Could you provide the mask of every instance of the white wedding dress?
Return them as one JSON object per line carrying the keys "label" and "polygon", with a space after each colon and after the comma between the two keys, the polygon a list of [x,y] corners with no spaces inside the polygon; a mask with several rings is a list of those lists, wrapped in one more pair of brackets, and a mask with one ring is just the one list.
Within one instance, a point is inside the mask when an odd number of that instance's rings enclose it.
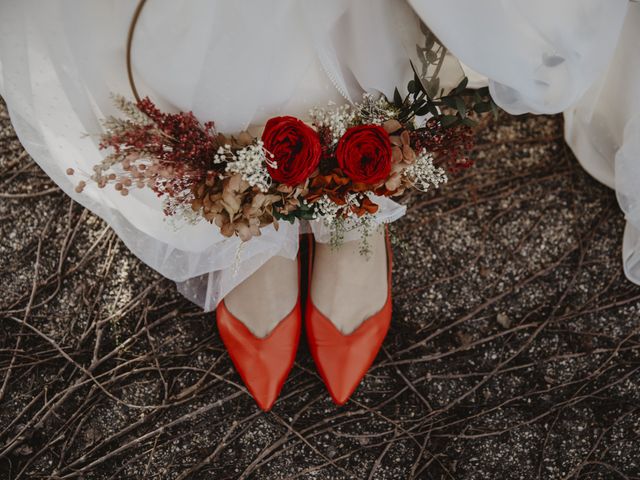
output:
{"label": "white wedding dress", "polygon": [[[419,26],[420,17],[452,52],[473,69],[489,78],[494,99],[509,112],[566,113],[567,139],[586,169],[600,180],[615,188],[628,221],[624,244],[624,267],[629,279],[640,283],[640,121],[640,62],[634,49],[640,42],[640,5],[623,0],[483,0],[325,0],[318,2],[291,0],[188,0],[149,0],[144,8],[134,37],[133,64],[138,90],[169,111],[191,110],[202,120],[214,120],[219,131],[229,133],[263,125],[269,117],[286,113],[305,119],[310,106],[357,101],[365,91],[391,94],[397,85],[401,91],[413,74],[409,63],[422,39]],[[177,282],[184,295],[210,311],[222,297],[274,255],[296,258],[300,224],[281,223],[281,229],[266,228],[262,236],[240,247],[240,239],[223,237],[215,227],[203,221],[195,225],[168,220],[163,214],[161,201],[148,191],[133,191],[126,199],[112,190],[89,186],[80,195],[73,190],[78,179],[64,174],[67,168],[89,173],[101,157],[96,138],[104,116],[115,113],[109,96],[113,92],[130,96],[125,63],[125,42],[136,0],[3,0],[0,4],[0,89],[21,142],[42,168],[67,194],[106,220],[136,256],[163,275]],[[404,208],[385,198],[377,221],[392,221],[404,214]],[[310,226],[321,241],[327,238],[321,223]]]}

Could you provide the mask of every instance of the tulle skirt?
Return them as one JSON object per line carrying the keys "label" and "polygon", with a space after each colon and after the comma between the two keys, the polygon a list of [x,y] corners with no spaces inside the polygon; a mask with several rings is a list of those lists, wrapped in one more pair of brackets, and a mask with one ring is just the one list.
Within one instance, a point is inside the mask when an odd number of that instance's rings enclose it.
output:
{"label": "tulle skirt", "polygon": [[[296,258],[300,233],[313,231],[318,241],[328,241],[330,234],[322,222],[280,222],[277,231],[272,225],[263,229],[261,236],[244,243],[236,237],[224,238],[216,226],[204,221],[194,224],[164,215],[162,200],[149,190],[132,190],[126,198],[111,188],[100,189],[90,182],[81,194],[74,190],[78,180],[89,176],[104,154],[97,146],[104,116],[115,114],[111,93],[132,97],[124,59],[128,27],[137,2],[116,0],[27,0],[18,2],[3,2],[0,8],[0,88],[20,140],[37,163],[68,195],[104,219],[134,254],[151,267],[178,284],[179,291],[206,310],[214,309],[220,299],[274,255]],[[134,36],[133,63],[138,90],[167,111],[193,111],[201,121],[214,120],[218,131],[231,134],[250,128],[254,133],[272,116],[285,114],[307,119],[310,107],[356,100],[366,91],[392,93],[395,85],[405,84],[413,74],[403,44],[396,40],[384,1],[373,11],[364,4],[351,6],[334,0],[320,7],[290,0],[229,2],[152,0],[144,8]],[[371,67],[357,51],[369,47],[352,43],[352,51],[335,50],[339,38],[358,26],[350,20],[363,17],[354,10],[370,10],[368,18],[378,23],[379,47]],[[404,214],[403,206],[383,197],[374,223],[392,222]],[[418,19],[404,3],[392,16],[419,31]],[[354,55],[349,85],[344,80],[345,73],[339,66]],[[355,240],[360,234],[355,230],[346,234],[345,240]],[[65,172],[69,167],[77,173],[71,178]]]}
{"label": "tulle skirt", "polygon": [[[364,91],[392,96],[395,86],[402,88],[413,75],[410,62],[416,62],[416,48],[422,41],[420,17],[456,56],[488,79],[494,99],[509,112],[566,113],[566,138],[587,170],[615,190],[628,222],[623,247],[625,273],[640,284],[640,57],[640,5],[623,0],[487,0],[481,3],[474,0],[325,0],[316,3],[293,0],[257,0],[233,2],[222,0],[151,0],[145,5],[135,34],[133,64],[139,90],[168,111],[191,110],[203,121],[214,120],[220,132],[233,133],[249,128],[258,129],[271,116],[286,114],[306,118],[310,106],[357,101]],[[177,284],[182,293],[209,311],[222,297],[274,255],[296,258],[299,233],[312,230],[320,242],[328,239],[325,225],[280,222],[280,229],[265,228],[262,235],[242,245],[238,238],[223,238],[217,227],[203,221],[196,225],[163,215],[162,201],[148,190],[133,190],[128,197],[89,184],[81,194],[74,191],[76,179],[65,174],[68,167],[88,176],[102,157],[97,141],[103,117],[116,113],[110,98],[111,93],[130,95],[125,60],[127,29],[137,2],[133,0],[24,0],[0,3],[0,89],[21,142],[39,165],[68,195],[106,220],[135,256]],[[403,207],[385,198],[375,222],[392,222],[404,214]],[[444,83],[458,81],[460,72],[454,66],[443,71]],[[357,230],[346,239],[356,239]]]}

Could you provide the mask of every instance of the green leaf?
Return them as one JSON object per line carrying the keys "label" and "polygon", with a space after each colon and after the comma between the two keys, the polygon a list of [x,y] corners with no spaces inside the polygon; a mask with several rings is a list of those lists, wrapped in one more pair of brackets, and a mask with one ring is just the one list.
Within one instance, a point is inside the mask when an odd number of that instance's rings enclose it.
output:
{"label": "green leaf", "polygon": [[458,122],[459,118],[455,115],[443,115],[440,119],[440,121],[443,127],[447,127],[452,126]]}
{"label": "green leaf", "polygon": [[455,97],[455,101],[456,107],[455,107],[458,111],[461,117],[466,117],[467,109],[465,104],[461,97]]}
{"label": "green leaf", "polygon": [[451,96],[446,96],[448,97],[443,97],[441,98],[442,102],[446,104],[449,107],[455,109],[457,108],[457,105],[456,98]]}
{"label": "green leaf", "polygon": [[492,108],[490,102],[479,102],[481,103],[476,103],[473,108],[473,110],[477,113],[484,113],[492,110]]}
{"label": "green leaf", "polygon": [[468,78],[465,76],[454,90],[454,92],[453,93],[457,95],[458,94],[462,93],[466,88],[468,83]]}
{"label": "green leaf", "polygon": [[414,101],[411,105],[411,109],[413,112],[417,112],[420,109],[425,105],[425,102],[422,100],[418,101]]}
{"label": "green leaf", "polygon": [[401,107],[403,102],[402,97],[397,88],[397,86],[394,91],[394,103],[397,107]]}
{"label": "green leaf", "polygon": [[414,67],[413,68],[413,63],[411,63],[414,74],[414,78],[413,79],[415,83],[417,88],[419,91],[423,91],[423,88],[422,83]]}
{"label": "green leaf", "polygon": [[416,115],[419,116],[423,116],[430,112],[431,112],[431,104],[426,104],[422,106],[422,107],[415,111]]}
{"label": "green leaf", "polygon": [[408,91],[415,94],[418,90],[417,91],[417,86],[415,80],[411,80],[408,84]]}
{"label": "green leaf", "polygon": [[294,223],[296,216],[294,213],[289,214],[285,215],[281,214],[274,210],[274,216],[277,220],[282,221],[286,221],[290,223]]}
{"label": "green leaf", "polygon": [[462,118],[462,123],[467,126],[472,127],[474,127],[478,125],[478,122],[468,117],[463,119]]}
{"label": "green leaf", "polygon": [[477,93],[482,97],[486,97],[490,96],[489,87],[483,87],[479,89],[478,88]]}

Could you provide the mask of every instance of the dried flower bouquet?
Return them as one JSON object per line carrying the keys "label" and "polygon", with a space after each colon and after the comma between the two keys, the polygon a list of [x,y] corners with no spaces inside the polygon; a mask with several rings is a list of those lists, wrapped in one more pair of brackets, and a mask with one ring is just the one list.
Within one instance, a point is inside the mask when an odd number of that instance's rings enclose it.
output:
{"label": "dried flower bouquet", "polygon": [[[244,242],[260,234],[263,227],[297,219],[320,220],[337,230],[346,222],[365,225],[378,208],[376,196],[396,197],[410,187],[425,191],[447,182],[447,174],[472,165],[468,153],[473,143],[474,116],[496,109],[486,89],[470,92],[466,90],[466,78],[448,95],[429,93],[417,75],[408,85],[408,94],[404,99],[396,89],[393,100],[366,95],[357,104],[312,109],[310,125],[290,116],[272,118],[266,124],[261,138],[254,138],[245,131],[236,136],[222,135],[212,122],[201,123],[191,112],[173,114],[161,112],[148,97],[134,103],[116,95],[115,101],[123,116],[106,118],[99,148],[109,151],[89,178],[101,188],[111,185],[124,196],[134,188],[150,188],[164,200],[164,214],[196,221],[202,219],[214,223],[226,237],[239,236]],[[76,189],[81,192],[87,182],[79,181]]]}

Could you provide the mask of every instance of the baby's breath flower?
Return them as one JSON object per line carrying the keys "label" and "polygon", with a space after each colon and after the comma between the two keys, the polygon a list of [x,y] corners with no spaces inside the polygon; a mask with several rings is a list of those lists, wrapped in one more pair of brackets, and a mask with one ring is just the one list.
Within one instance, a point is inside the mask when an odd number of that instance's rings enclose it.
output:
{"label": "baby's breath flower", "polygon": [[233,152],[229,144],[219,148],[214,158],[214,163],[220,163],[227,162],[225,171],[234,174],[240,174],[243,180],[247,181],[252,186],[258,187],[263,192],[267,192],[271,185],[272,179],[266,168],[267,164],[275,169],[278,165],[270,159],[270,154],[265,150],[262,140],[257,140],[256,142],[240,150]]}
{"label": "baby's breath flower", "polygon": [[186,225],[195,225],[200,222],[203,218],[200,211],[192,209],[188,201],[187,194],[178,198],[167,196],[162,200],[163,211],[169,213],[166,218],[167,223],[172,227],[174,231],[178,231]]}
{"label": "baby's breath flower", "polygon": [[424,149],[416,158],[415,163],[403,170],[403,174],[418,190],[425,191],[432,187],[436,187],[441,184],[447,182],[448,180],[445,170],[433,164],[433,156]]}
{"label": "baby's breath flower", "polygon": [[330,243],[333,249],[341,246],[344,240],[345,233],[352,230],[359,229],[361,233],[360,237],[361,241],[360,251],[366,257],[370,252],[370,247],[368,241],[373,223],[374,215],[367,213],[363,215],[359,216],[354,212],[352,207],[358,206],[361,202],[365,194],[361,193],[352,193],[347,195],[346,204],[339,205],[326,195],[313,202],[314,210],[313,218],[323,222],[330,232]]}
{"label": "baby's breath flower", "polygon": [[362,102],[356,103],[354,107],[358,114],[362,123],[369,124],[381,125],[389,119],[395,119],[398,115],[398,109],[388,102],[384,96],[376,97],[369,93],[364,93]]}
{"label": "baby's breath flower", "polygon": [[333,143],[337,143],[349,127],[353,125],[356,119],[357,115],[350,105],[336,106],[334,102],[330,102],[328,108],[322,108],[316,107],[311,109],[309,114],[314,124],[318,127],[328,127],[332,135]]}

